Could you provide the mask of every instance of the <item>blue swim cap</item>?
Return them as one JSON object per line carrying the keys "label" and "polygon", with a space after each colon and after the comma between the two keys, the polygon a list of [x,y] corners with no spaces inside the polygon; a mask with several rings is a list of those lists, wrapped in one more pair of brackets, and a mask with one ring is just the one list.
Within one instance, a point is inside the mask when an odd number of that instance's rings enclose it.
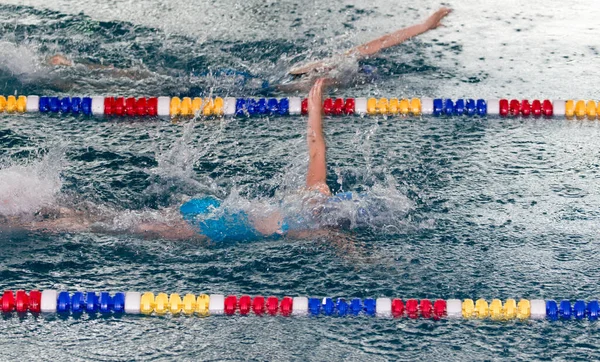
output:
{"label": "blue swim cap", "polygon": [[180,212],[185,220],[193,226],[197,227],[201,234],[216,242],[221,242],[226,240],[237,241],[250,241],[259,239],[262,235],[255,230],[250,221],[247,214],[243,211],[230,212],[229,210],[218,210],[221,206],[221,202],[217,199],[210,196],[198,199],[192,199],[180,207]]}
{"label": "blue swim cap", "polygon": [[360,72],[365,73],[363,74],[371,75],[377,72],[377,67],[369,65],[361,65],[360,68]]}
{"label": "blue swim cap", "polygon": [[[329,213],[334,213],[338,210],[341,210],[334,204],[339,203],[346,201],[353,201],[357,203],[362,199],[366,198],[366,194],[362,193],[359,194],[348,191],[349,192],[341,192],[334,195],[328,198],[322,212]],[[367,220],[374,214],[373,210],[360,206],[356,211],[356,221],[360,224],[366,223]],[[337,220],[338,227],[346,228],[350,221],[344,218]]]}
{"label": "blue swim cap", "polygon": [[329,202],[337,202],[353,200],[353,193],[351,192],[339,192],[341,193],[337,193],[329,198],[328,201]]}

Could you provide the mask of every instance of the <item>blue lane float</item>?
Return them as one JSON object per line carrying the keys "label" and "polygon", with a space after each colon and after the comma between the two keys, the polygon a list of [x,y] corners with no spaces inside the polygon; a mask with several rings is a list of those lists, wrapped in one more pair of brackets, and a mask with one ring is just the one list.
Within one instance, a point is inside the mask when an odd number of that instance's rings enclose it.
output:
{"label": "blue lane float", "polygon": [[83,97],[81,103],[81,109],[83,113],[83,114],[87,116],[92,115],[92,98],[88,97]]}
{"label": "blue lane float", "polygon": [[580,320],[585,318],[586,314],[586,305],[585,301],[581,300],[578,300],[574,303],[573,308],[573,314],[575,318]]}
{"label": "blue lane float", "polygon": [[332,299],[333,298],[324,298],[322,304],[323,311],[325,315],[330,316],[334,314],[335,310],[335,305]]}
{"label": "blue lane float", "polygon": [[451,116],[455,114],[456,112],[455,106],[453,101],[450,99],[446,99],[444,103],[443,112],[446,116]]}
{"label": "blue lane float", "polygon": [[71,100],[71,106],[70,108],[72,113],[75,115],[79,114],[81,111],[81,98],[79,97],[73,97]]}
{"label": "blue lane float", "polygon": [[433,116],[439,117],[440,116],[443,114],[444,106],[442,99],[434,99],[433,102]]}
{"label": "blue lane float", "polygon": [[477,109],[478,115],[483,117],[483,116],[487,115],[488,111],[487,107],[487,103],[486,101],[482,99],[478,99],[477,102]]}
{"label": "blue lane float", "polygon": [[81,313],[84,311],[85,303],[84,293],[80,292],[74,292],[71,298],[71,308],[73,313]]}
{"label": "blue lane float", "polygon": [[67,97],[60,99],[60,112],[63,113],[67,113],[71,112],[71,99]]}
{"label": "blue lane float", "polygon": [[350,310],[353,315],[357,315],[361,313],[363,309],[362,303],[361,299],[357,298],[353,298],[350,304]]}
{"label": "blue lane float", "polygon": [[97,294],[93,292],[87,292],[85,301],[86,305],[86,311],[90,313],[94,313],[98,311],[98,309],[99,303]]}
{"label": "blue lane float", "polygon": [[113,303],[112,298],[108,292],[102,292],[100,293],[99,302],[99,309],[101,313],[110,313],[113,309]]}
{"label": "blue lane float", "polygon": [[308,309],[311,315],[319,315],[321,311],[321,300],[318,298],[309,298],[308,303]]}
{"label": "blue lane float", "polygon": [[462,116],[464,114],[465,110],[465,103],[463,99],[459,99],[455,102],[454,109],[454,114],[458,116]]}
{"label": "blue lane float", "polygon": [[57,97],[50,97],[49,103],[50,107],[49,107],[51,112],[56,113],[57,113],[60,111],[61,103],[60,99]]}
{"label": "blue lane float", "polygon": [[558,311],[561,319],[570,319],[572,315],[572,310],[570,301],[566,300],[562,300],[559,305]]}
{"label": "blue lane float", "polygon": [[336,307],[340,316],[344,316],[347,315],[349,309],[349,305],[348,304],[343,298],[339,298],[336,304]]}
{"label": "blue lane float", "polygon": [[556,301],[552,300],[548,300],[547,302],[546,300],[546,313],[547,317],[551,320],[556,320],[558,319],[559,311]]}
{"label": "blue lane float", "polygon": [[477,108],[476,105],[475,100],[471,99],[468,99],[465,105],[466,115],[470,117],[474,116],[477,112]]}
{"label": "blue lane float", "polygon": [[598,301],[597,300],[593,300],[587,303],[587,313],[588,319],[593,320],[597,320],[600,310],[600,305]]}

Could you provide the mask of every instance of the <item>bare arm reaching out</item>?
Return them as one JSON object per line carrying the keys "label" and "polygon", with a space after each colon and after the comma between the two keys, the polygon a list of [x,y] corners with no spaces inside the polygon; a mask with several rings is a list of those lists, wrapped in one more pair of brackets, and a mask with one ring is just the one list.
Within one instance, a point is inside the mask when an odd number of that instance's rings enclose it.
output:
{"label": "bare arm reaching out", "polygon": [[[411,38],[438,27],[442,25],[440,21],[452,11],[448,8],[441,8],[429,17],[425,22],[402,29],[385,35],[381,37],[347,51],[344,55],[348,56],[352,55],[362,57],[376,54],[384,49],[398,45]],[[288,74],[295,75],[300,75],[315,71],[324,71],[331,70],[331,65],[327,65],[325,61],[318,61],[292,69]]]}
{"label": "bare arm reaching out", "polygon": [[362,56],[367,56],[375,54],[384,49],[398,45],[411,38],[438,27],[441,26],[441,20],[451,12],[451,9],[445,8],[441,8],[427,19],[424,23],[411,26],[386,35],[359,46],[349,51],[348,54],[357,53]]}
{"label": "bare arm reaching out", "polygon": [[324,194],[329,195],[331,194],[330,190],[326,183],[326,146],[322,126],[322,92],[326,79],[321,78],[317,80],[311,89],[308,99],[308,110],[307,141],[309,156],[309,161],[306,179],[306,187],[310,190],[317,190]]}
{"label": "bare arm reaching out", "polygon": [[56,209],[45,209],[40,211],[40,215],[32,219],[15,216],[0,216],[0,227],[15,228],[19,229],[52,233],[80,233],[90,232],[106,234],[133,234],[148,238],[159,238],[171,240],[207,240],[205,237],[183,220],[175,218],[172,210],[164,210],[160,212],[160,218],[155,220],[140,220],[126,229],[113,228],[112,218],[118,218],[119,214],[103,218],[95,214],[66,208],[60,207]]}

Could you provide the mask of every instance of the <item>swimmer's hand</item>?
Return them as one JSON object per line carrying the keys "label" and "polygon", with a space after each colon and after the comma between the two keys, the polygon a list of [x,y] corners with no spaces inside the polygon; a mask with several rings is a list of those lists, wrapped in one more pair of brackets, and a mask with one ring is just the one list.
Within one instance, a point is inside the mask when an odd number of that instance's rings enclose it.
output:
{"label": "swimmer's hand", "polygon": [[310,91],[308,98],[308,111],[309,115],[322,115],[322,108],[323,87],[325,86],[327,79],[323,78],[319,78],[314,84]]}
{"label": "swimmer's hand", "polygon": [[55,66],[72,66],[73,62],[64,56],[59,54],[49,57],[48,62],[49,64]]}
{"label": "swimmer's hand", "polygon": [[447,8],[443,7],[430,16],[424,23],[427,29],[431,30],[443,25],[440,21],[449,14],[451,13],[452,9]]}

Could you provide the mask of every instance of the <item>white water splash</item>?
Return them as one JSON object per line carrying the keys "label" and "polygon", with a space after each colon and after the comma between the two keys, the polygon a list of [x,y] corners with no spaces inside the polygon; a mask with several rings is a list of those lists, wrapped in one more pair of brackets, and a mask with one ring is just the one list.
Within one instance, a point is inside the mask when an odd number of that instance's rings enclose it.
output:
{"label": "white water splash", "polygon": [[[194,168],[199,161],[206,156],[209,151],[214,148],[214,145],[220,141],[220,129],[214,132],[213,136],[209,138],[206,142],[199,144],[194,132],[196,123],[192,121],[183,126],[183,131],[181,137],[172,143],[168,143],[166,147],[157,146],[156,153],[157,167],[153,168],[150,172],[160,177],[162,183],[152,185],[148,191],[151,192],[161,194],[165,193],[172,194],[174,186],[179,193],[190,195],[201,193],[208,193],[212,194],[218,192],[216,184],[208,175],[197,175]],[[159,138],[160,134],[156,136]]]}
{"label": "white water splash", "polygon": [[[386,163],[376,164],[373,156],[372,141],[380,130],[378,124],[356,130],[351,142],[360,147],[359,153],[364,162],[359,166],[333,167],[337,184],[332,188],[341,190],[340,197],[328,198],[317,192],[309,192],[304,189],[308,158],[304,139],[290,146],[298,152],[291,152],[288,165],[281,174],[273,178],[273,183],[278,182],[274,198],[262,198],[249,202],[237,194],[228,196],[227,201],[253,215],[262,216],[272,214],[277,207],[282,215],[291,220],[302,220],[300,227],[321,228],[327,227],[360,228],[366,227],[372,230],[393,233],[403,230],[411,223],[406,217],[414,207],[413,203],[406,195],[403,185],[396,180],[387,168]],[[349,182],[343,175],[348,173],[353,176]],[[347,200],[342,196],[351,193],[351,199]],[[390,158],[397,157],[391,153]]]}
{"label": "white water splash", "polygon": [[41,159],[30,161],[24,164],[17,164],[4,166],[0,166],[0,215],[11,216],[32,214],[45,207],[54,206],[63,184],[60,175],[64,161],[64,153],[62,149],[52,149]]}
{"label": "white water splash", "polygon": [[25,44],[16,45],[7,41],[0,41],[0,49],[3,49],[0,53],[0,65],[14,75],[20,77],[21,80],[26,81],[40,77],[42,73],[41,71],[44,67],[36,50],[32,46]]}

